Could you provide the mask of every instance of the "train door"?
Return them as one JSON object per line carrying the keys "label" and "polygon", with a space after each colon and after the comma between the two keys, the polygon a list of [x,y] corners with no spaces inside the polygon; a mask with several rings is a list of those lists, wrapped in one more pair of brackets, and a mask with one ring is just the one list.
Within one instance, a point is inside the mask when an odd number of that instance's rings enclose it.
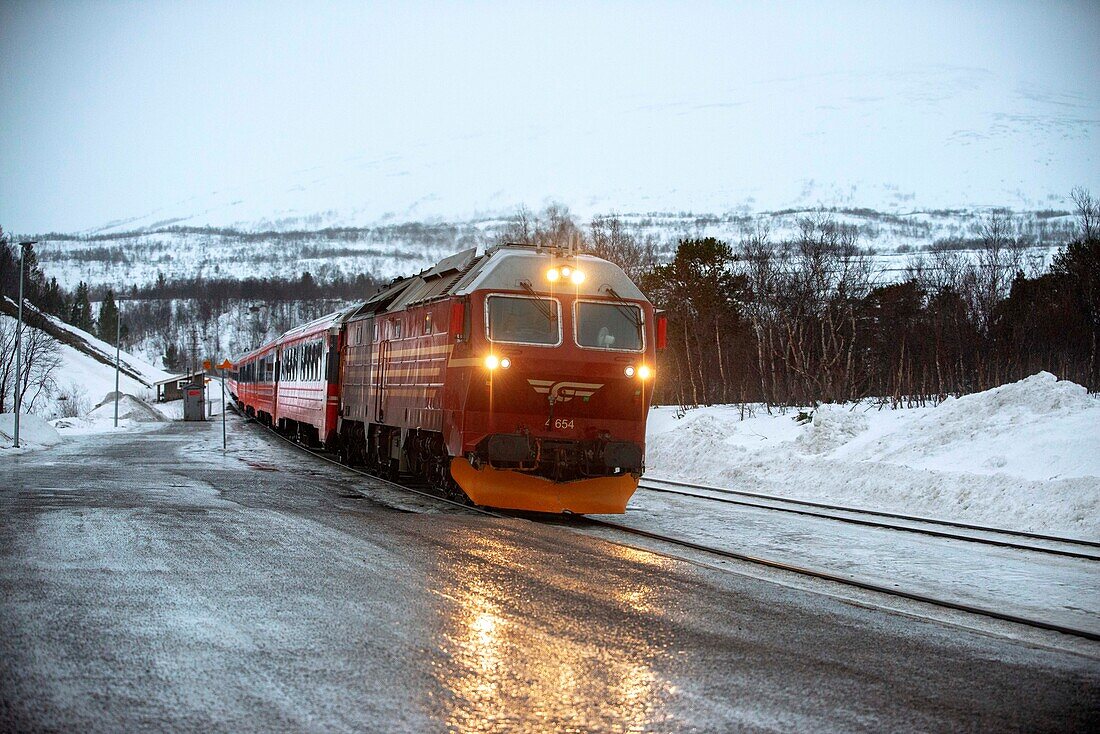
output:
{"label": "train door", "polygon": [[[364,423],[373,422],[377,409],[373,402],[375,389],[375,378],[377,371],[374,361],[375,354],[380,345],[375,327],[375,320],[372,316],[356,323],[355,336],[356,351],[354,384],[355,388],[355,402]],[[346,382],[340,390],[345,394],[349,388]]]}
{"label": "train door", "polygon": [[[375,376],[376,380],[374,393],[376,401],[376,406],[374,416],[377,423],[384,423],[384,400],[385,396],[386,364],[390,349],[390,340],[384,337],[381,342],[377,345],[377,358],[376,362],[377,366]],[[383,337],[389,336],[386,333]],[[383,325],[388,326],[388,323]]]}

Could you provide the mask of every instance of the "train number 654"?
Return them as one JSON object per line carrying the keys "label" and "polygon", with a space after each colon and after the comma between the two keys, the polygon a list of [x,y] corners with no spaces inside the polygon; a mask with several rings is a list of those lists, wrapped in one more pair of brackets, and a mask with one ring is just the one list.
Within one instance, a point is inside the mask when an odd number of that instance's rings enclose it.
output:
{"label": "train number 654", "polygon": [[574,423],[573,419],[560,419],[555,419],[554,424],[554,429],[574,429]]}

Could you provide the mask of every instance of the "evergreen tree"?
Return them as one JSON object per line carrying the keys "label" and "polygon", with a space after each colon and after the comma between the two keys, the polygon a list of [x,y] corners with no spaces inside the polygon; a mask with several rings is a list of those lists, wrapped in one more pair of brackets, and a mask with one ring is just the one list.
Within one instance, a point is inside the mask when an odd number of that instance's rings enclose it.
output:
{"label": "evergreen tree", "polygon": [[81,281],[78,285],[70,311],[68,322],[78,328],[88,332],[92,332],[94,325],[89,297],[89,291],[88,286],[85,282]]}
{"label": "evergreen tree", "polygon": [[164,366],[167,371],[172,372],[179,372],[181,367],[180,351],[174,342],[170,342],[167,346],[164,358]]}
{"label": "evergreen tree", "polygon": [[43,294],[40,299],[41,302],[37,304],[39,308],[45,312],[55,316],[62,317],[67,313],[67,303],[65,294],[61,289],[55,277],[51,277],[49,283],[45,286]]}
{"label": "evergreen tree", "polygon": [[119,311],[114,299],[113,291],[108,288],[100,308],[98,322],[98,335],[100,339],[108,343],[114,344],[116,339],[116,328],[118,327],[119,315]]}
{"label": "evergreen tree", "polygon": [[17,245],[12,245],[9,235],[0,226],[0,295],[8,296],[14,301],[18,296],[18,286],[19,278]]}

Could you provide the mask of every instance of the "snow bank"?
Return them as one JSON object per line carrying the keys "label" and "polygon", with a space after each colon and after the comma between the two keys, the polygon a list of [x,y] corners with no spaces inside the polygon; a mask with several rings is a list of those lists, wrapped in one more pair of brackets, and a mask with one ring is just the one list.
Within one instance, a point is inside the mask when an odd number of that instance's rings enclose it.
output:
{"label": "snow bank", "polygon": [[738,407],[721,406],[693,410],[677,420],[675,408],[654,408],[648,431],[647,470],[654,477],[679,478],[797,498],[833,501],[883,510],[958,519],[1041,532],[1100,538],[1100,401],[1082,387],[1042,372],[1022,381],[927,408],[884,411],[868,404],[818,407],[811,423],[801,425],[793,419],[799,411],[742,418]]}
{"label": "snow bank", "polygon": [[[21,448],[40,448],[53,446],[63,442],[62,437],[54,427],[36,415],[21,414],[20,419],[20,442]],[[3,449],[11,449],[14,441],[14,413],[0,414],[0,440]]]}
{"label": "snow bank", "polygon": [[905,423],[896,430],[846,454],[849,458],[887,462],[916,468],[984,474],[1003,474],[1026,479],[1039,480],[1078,477],[1100,477],[1100,402],[1088,395],[1085,388],[1068,381],[1059,381],[1053,374],[1042,372],[1019,382],[956,399],[950,398],[930,412]]}
{"label": "snow bank", "polygon": [[[52,425],[65,435],[75,435],[106,432],[116,430],[114,424],[114,401],[115,393],[111,392],[92,410],[83,416],[74,418],[65,418],[54,420]],[[139,398],[126,394],[120,394],[118,413],[119,417],[118,430],[123,430],[141,426],[148,426],[167,422],[171,420],[163,413]]]}
{"label": "snow bank", "polygon": [[[118,394],[118,414],[120,419],[125,418],[134,422],[147,423],[168,421],[167,417],[160,411],[144,401],[132,395],[124,394]],[[111,392],[91,411],[84,418],[95,420],[109,417],[113,420],[116,393]]]}

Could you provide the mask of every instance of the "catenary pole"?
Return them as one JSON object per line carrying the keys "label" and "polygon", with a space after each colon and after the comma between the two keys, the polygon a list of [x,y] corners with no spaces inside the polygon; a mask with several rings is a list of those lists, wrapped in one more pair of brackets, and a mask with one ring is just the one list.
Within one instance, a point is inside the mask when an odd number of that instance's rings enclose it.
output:
{"label": "catenary pole", "polygon": [[20,418],[22,394],[20,387],[22,380],[21,343],[23,327],[24,275],[26,251],[37,242],[34,241],[20,242],[20,252],[19,269],[20,273],[18,309],[16,336],[16,352],[15,356],[16,368],[14,391],[14,448],[20,448]]}
{"label": "catenary pole", "polygon": [[226,437],[226,418],[225,381],[225,368],[220,369],[221,375],[221,385],[222,401],[221,405],[223,436],[223,453],[227,450]]}
{"label": "catenary pole", "polygon": [[120,352],[121,300],[119,300],[116,309],[116,353],[115,376],[114,426],[114,428],[118,428],[119,408]]}

